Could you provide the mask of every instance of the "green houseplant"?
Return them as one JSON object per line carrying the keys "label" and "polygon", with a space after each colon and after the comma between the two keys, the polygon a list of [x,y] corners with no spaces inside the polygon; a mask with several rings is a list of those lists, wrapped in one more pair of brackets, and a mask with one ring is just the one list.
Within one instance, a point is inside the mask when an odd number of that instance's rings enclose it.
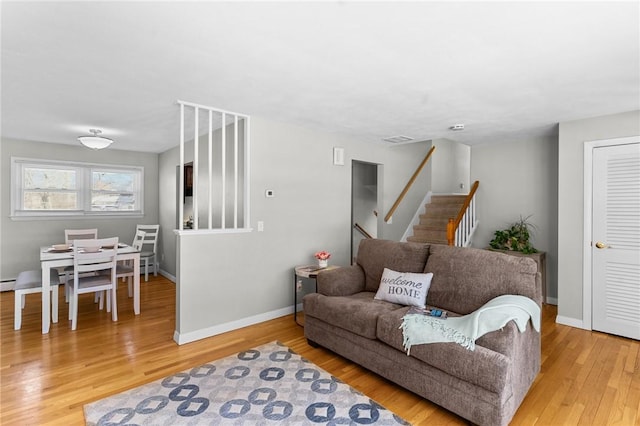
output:
{"label": "green houseplant", "polygon": [[490,241],[490,247],[495,249],[502,250],[515,251],[527,254],[537,253],[537,251],[532,245],[530,241],[530,237],[535,226],[528,221],[531,216],[524,218],[521,216],[519,221],[512,223],[507,229],[494,231],[494,239]]}

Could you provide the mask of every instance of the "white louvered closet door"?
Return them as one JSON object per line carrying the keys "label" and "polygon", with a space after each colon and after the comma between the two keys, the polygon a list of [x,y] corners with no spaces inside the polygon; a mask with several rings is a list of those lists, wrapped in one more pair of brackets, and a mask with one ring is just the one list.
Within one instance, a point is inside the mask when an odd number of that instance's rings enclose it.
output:
{"label": "white louvered closet door", "polygon": [[592,329],[640,340],[640,143],[593,148],[593,191],[592,266]]}

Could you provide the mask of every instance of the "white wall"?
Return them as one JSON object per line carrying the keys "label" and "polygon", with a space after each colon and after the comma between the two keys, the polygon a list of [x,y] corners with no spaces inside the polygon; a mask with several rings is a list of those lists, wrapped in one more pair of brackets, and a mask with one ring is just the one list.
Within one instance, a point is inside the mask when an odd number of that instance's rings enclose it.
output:
{"label": "white wall", "polygon": [[471,147],[448,139],[434,139],[432,142],[436,149],[433,154],[430,163],[432,167],[432,190],[434,194],[441,193],[447,194],[456,193],[462,193],[467,194],[470,189],[470,162]]}
{"label": "white wall", "polygon": [[506,141],[471,146],[471,180],[480,182],[477,194],[477,213],[480,223],[473,240],[473,247],[485,248],[493,238],[495,231],[506,228],[509,224],[531,215],[530,222],[537,226],[531,239],[535,249],[546,252],[547,272],[547,297],[553,300],[557,297],[557,179],[557,135],[544,138]]}
{"label": "white wall", "polygon": [[[1,154],[1,199],[0,240],[1,248],[0,273],[2,279],[14,279],[20,271],[40,268],[39,257],[39,247],[55,243],[64,242],[64,228],[97,228],[101,237],[118,236],[123,242],[132,243],[137,223],[153,224],[158,223],[158,154],[125,151],[112,148],[96,151],[79,146],[6,139],[2,139]],[[11,181],[11,156],[39,159],[45,159],[103,164],[118,164],[144,167],[144,216],[137,218],[91,218],[14,220],[10,219]]]}
{"label": "white wall", "polygon": [[618,114],[560,123],[559,130],[558,223],[558,247],[559,257],[558,280],[560,284],[558,294],[558,321],[571,325],[581,326],[583,319],[583,256],[584,198],[583,169],[584,143],[591,141],[640,135],[640,110]]}
{"label": "white wall", "polygon": [[[397,146],[359,143],[332,135],[253,117],[251,123],[251,225],[255,230],[251,233],[227,235],[199,235],[195,233],[179,236],[176,270],[178,284],[177,337],[178,341],[188,341],[291,312],[293,301],[293,266],[314,263],[313,252],[327,250],[332,253],[331,263],[345,265],[350,264],[351,214],[351,161],[355,160],[383,164],[385,178],[378,182],[384,189],[384,214],[388,210],[428,150],[427,144],[422,143]],[[165,230],[175,225],[175,168],[177,164],[177,148],[160,155],[161,178],[160,215]],[[384,226],[379,237],[399,240],[407,224],[424,195],[429,182],[424,175],[415,186],[421,190],[412,190],[390,224]],[[345,147],[345,166],[333,166],[333,146]],[[274,189],[275,198],[264,198],[265,189]],[[255,232],[257,221],[264,221],[264,232]],[[164,247],[168,257],[170,248]]]}

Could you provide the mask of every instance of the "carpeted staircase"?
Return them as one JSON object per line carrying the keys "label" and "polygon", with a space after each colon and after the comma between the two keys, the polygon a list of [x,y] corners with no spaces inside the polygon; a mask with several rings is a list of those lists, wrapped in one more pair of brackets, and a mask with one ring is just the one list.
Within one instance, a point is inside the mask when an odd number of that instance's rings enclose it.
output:
{"label": "carpeted staircase", "polygon": [[465,201],[466,195],[432,195],[430,203],[425,205],[425,213],[420,215],[420,220],[419,224],[414,226],[413,231],[413,235],[407,238],[407,241],[434,244],[447,244],[447,225],[449,218],[454,218],[456,217]]}

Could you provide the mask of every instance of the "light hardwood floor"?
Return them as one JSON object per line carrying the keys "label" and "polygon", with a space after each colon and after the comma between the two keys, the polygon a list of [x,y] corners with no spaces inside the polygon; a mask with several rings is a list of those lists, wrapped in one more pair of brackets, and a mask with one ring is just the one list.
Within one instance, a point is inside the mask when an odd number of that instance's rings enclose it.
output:
{"label": "light hardwood floor", "polygon": [[[181,346],[173,341],[175,305],[175,286],[161,276],[141,285],[141,316],[133,316],[131,299],[126,298],[126,286],[121,284],[119,295],[119,321],[114,324],[106,312],[97,310],[90,294],[81,297],[77,332],[69,331],[67,304],[61,303],[59,323],[53,325],[49,335],[42,335],[40,327],[40,294],[28,295],[21,331],[13,331],[13,292],[0,293],[1,341],[0,425],[84,424],[83,405],[96,400],[257,345],[277,340],[416,425],[465,425],[464,420],[326,350],[308,346],[303,336],[303,329],[294,323],[291,315]],[[556,308],[547,304],[543,311],[541,372],[513,420],[513,425],[640,425],[640,342],[555,324]]]}

